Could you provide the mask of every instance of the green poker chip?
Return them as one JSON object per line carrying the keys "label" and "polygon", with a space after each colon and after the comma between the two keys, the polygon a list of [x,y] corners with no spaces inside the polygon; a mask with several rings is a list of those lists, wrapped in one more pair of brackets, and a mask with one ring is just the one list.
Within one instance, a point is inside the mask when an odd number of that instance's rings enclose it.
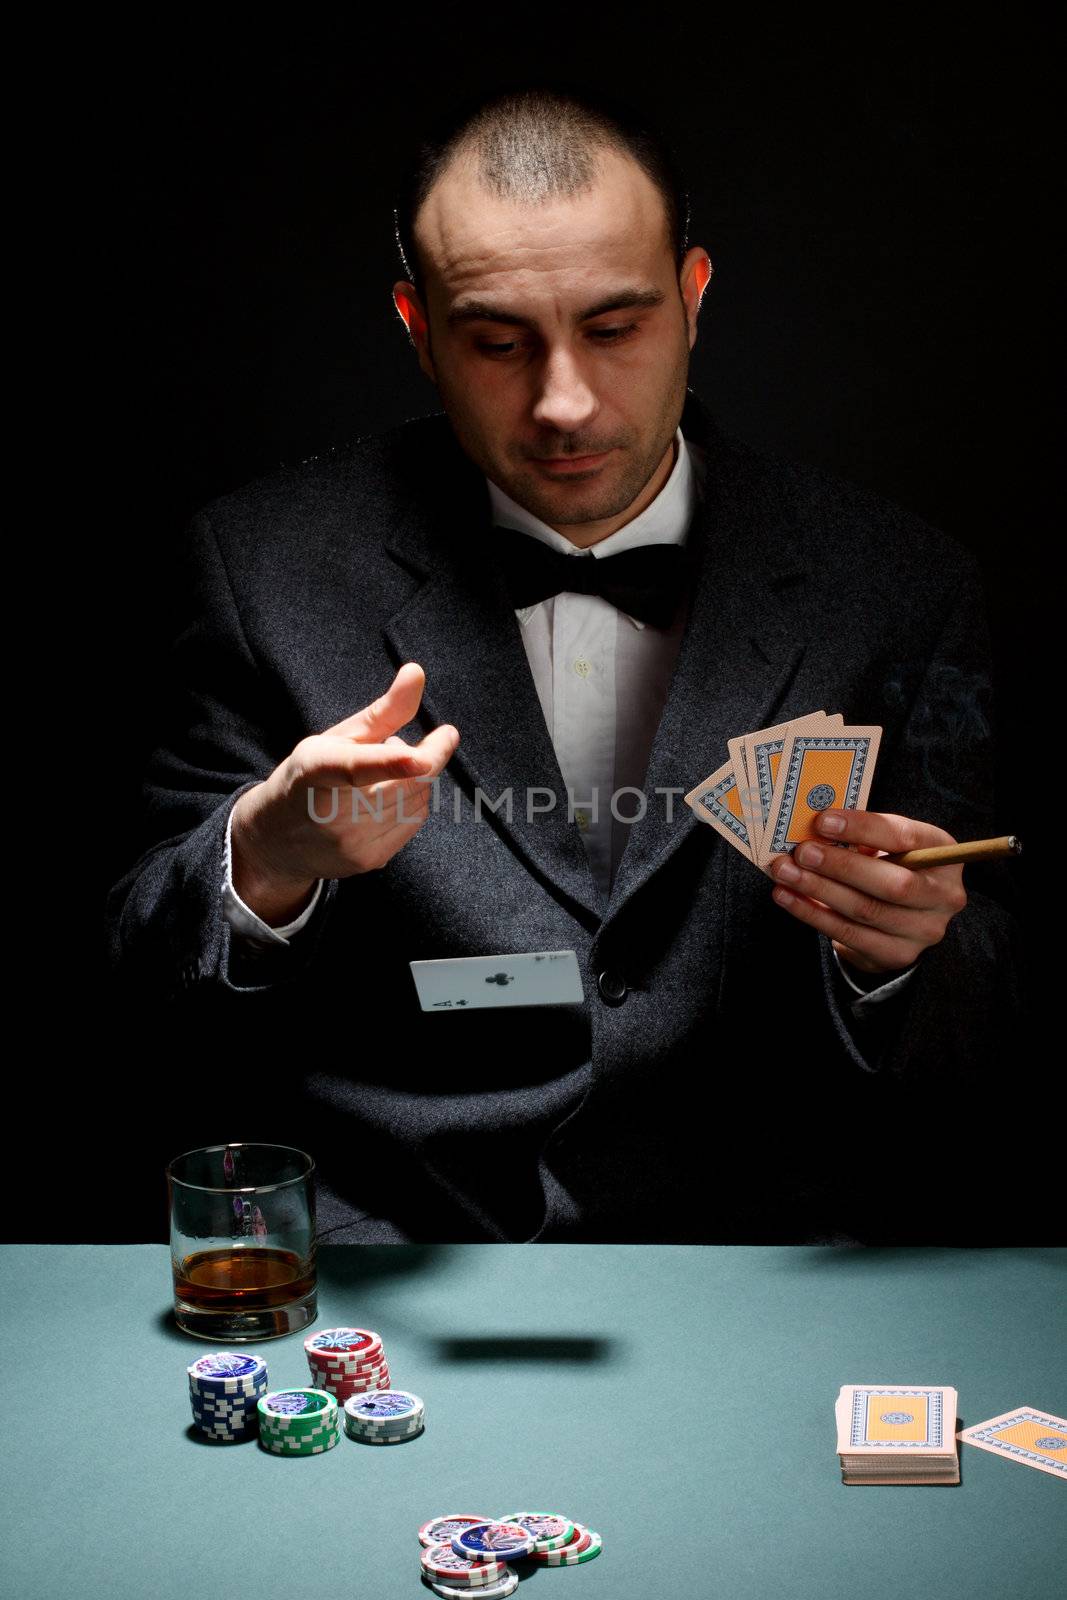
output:
{"label": "green poker chip", "polygon": [[324,1453],[339,1444],[340,1435],[339,1431],[331,1431],[318,1440],[302,1442],[279,1440],[270,1440],[260,1437],[260,1445],[266,1452],[281,1456],[299,1456],[304,1457]]}

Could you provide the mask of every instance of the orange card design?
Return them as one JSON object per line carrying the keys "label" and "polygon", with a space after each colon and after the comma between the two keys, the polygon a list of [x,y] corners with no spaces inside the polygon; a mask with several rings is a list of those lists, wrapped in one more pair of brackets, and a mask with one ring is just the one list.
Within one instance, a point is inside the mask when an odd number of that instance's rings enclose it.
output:
{"label": "orange card design", "polygon": [[958,1439],[979,1448],[1042,1471],[1067,1482],[1067,1420],[1024,1406],[963,1430],[956,1435]]}
{"label": "orange card design", "polygon": [[822,710],[803,717],[733,739],[728,742],[728,749],[737,779],[742,811],[751,842],[754,862],[759,857],[766,820],[769,814],[786,737],[793,732],[819,732],[843,728],[843,719],[840,714],[826,715]]}
{"label": "orange card design", "polygon": [[782,751],[773,797],[754,863],[766,872],[772,858],[791,851],[802,841],[818,837],[815,826],[819,815],[828,808],[865,810],[883,729],[877,726],[847,726],[830,732],[789,733]]}
{"label": "orange card design", "polygon": [[958,1392],[949,1386],[893,1385],[842,1385],[836,1402],[837,1444],[844,1483],[851,1485],[950,1485],[960,1481],[955,1433]]}
{"label": "orange card design", "polygon": [[712,826],[750,861],[754,860],[746,819],[742,809],[741,796],[732,763],[728,761],[708,778],[684,795],[684,799],[698,818]]}

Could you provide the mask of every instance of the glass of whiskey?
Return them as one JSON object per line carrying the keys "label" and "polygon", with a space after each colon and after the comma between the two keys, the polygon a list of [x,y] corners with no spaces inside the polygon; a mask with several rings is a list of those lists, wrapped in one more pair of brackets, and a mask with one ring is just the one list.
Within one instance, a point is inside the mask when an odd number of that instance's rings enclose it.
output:
{"label": "glass of whiskey", "polygon": [[247,1342],[282,1336],[306,1327],[316,1316],[314,1159],[292,1146],[233,1142],[190,1151],[174,1158],[167,1166],[175,1321],[185,1332],[216,1342]]}

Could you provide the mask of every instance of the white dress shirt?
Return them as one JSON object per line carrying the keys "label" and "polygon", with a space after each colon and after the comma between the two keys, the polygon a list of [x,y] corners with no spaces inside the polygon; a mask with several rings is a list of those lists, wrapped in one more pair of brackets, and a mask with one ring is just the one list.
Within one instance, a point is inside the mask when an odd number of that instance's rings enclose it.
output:
{"label": "white dress shirt", "polygon": [[[618,610],[604,597],[566,591],[515,612],[548,731],[567,790],[567,815],[581,831],[594,877],[606,904],[634,812],[640,814],[642,786],[686,620],[685,606],[667,629],[657,629]],[[595,559],[654,542],[684,544],[702,489],[705,468],[702,448],[684,439],[679,426],[674,439],[675,458],[670,475],[658,494],[638,516],[590,548]],[[302,914],[282,927],[271,928],[242,902],[232,886],[230,810],[226,836],[222,896],[225,916],[235,932],[256,944],[285,943],[309,921],[322,891],[321,879]],[[586,560],[589,556],[486,479],[492,523],[538,539],[565,555]],[[851,1003],[857,1012],[896,993],[915,969],[910,967],[876,989],[862,990],[839,960],[838,968],[859,999]],[[662,803],[662,797],[651,796],[647,804]]]}

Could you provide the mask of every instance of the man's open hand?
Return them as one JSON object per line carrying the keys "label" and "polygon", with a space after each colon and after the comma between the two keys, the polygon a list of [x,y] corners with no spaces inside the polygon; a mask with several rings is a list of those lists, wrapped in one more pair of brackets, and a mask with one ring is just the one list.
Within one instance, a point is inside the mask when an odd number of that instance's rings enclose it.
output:
{"label": "man's open hand", "polygon": [[[910,966],[924,950],[940,942],[952,918],[967,904],[962,864],[914,870],[885,860],[884,856],[917,848],[956,843],[952,836],[936,826],[897,815],[847,810],[828,810],[819,818],[819,830],[828,841],[825,845],[808,840],[770,862],[770,872],[778,884],[772,898],[799,920],[830,937],[839,958],[866,972],[894,972]],[[856,851],[836,848],[841,842],[858,846]]]}
{"label": "man's open hand", "polygon": [[435,728],[416,745],[408,745],[396,732],[416,715],[426,678],[417,662],[400,666],[391,685],[379,699],[321,733],[304,738],[268,778],[240,795],[233,808],[232,831],[234,887],[243,901],[267,922],[277,925],[297,914],[320,878],[344,878],[381,867],[420,830],[428,815],[433,782],[458,746],[459,734],[449,723]]}

